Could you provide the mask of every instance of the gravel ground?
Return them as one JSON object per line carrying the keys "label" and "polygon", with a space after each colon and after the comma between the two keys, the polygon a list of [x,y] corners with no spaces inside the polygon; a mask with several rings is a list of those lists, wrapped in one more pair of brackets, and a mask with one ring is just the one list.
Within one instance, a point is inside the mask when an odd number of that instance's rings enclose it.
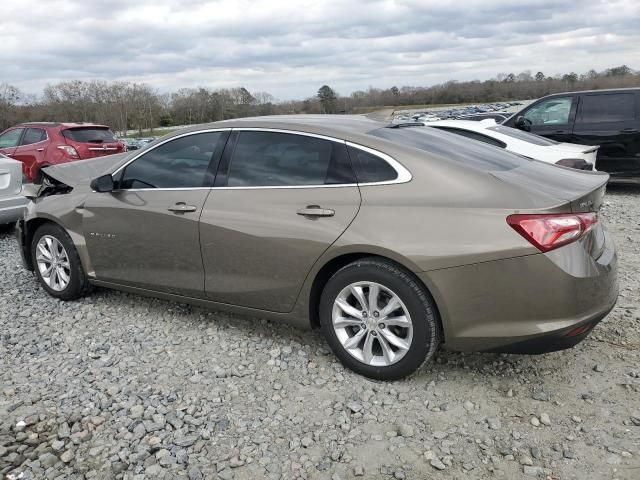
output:
{"label": "gravel ground", "polygon": [[311,479],[387,479],[462,478],[639,479],[640,473],[640,188],[610,188],[603,211],[619,249],[621,294],[616,308],[587,340],[572,350],[539,356],[443,353],[405,382],[374,383],[345,370],[329,352],[320,334],[301,331],[260,319],[243,318],[101,289],[82,301],[61,303],[48,296],[21,266],[16,244],[12,236],[0,234],[0,380],[0,473],[10,479],[210,479],[306,478]]}

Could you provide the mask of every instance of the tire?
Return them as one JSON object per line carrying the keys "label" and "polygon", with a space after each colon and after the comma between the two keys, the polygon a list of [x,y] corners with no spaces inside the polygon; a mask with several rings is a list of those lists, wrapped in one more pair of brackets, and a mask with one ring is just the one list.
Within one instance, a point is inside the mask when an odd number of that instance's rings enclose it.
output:
{"label": "tire", "polygon": [[[51,296],[64,300],[73,300],[81,297],[90,292],[91,286],[85,273],[76,249],[68,233],[58,225],[53,223],[46,223],[37,228],[32,238],[31,249],[34,271],[41,285]],[[66,263],[63,256],[60,257],[60,267],[68,279],[63,287],[61,280],[63,276],[57,276],[57,273],[50,274],[48,280],[43,273],[39,258],[47,258],[39,254],[38,245],[42,239],[48,246],[44,247],[50,251],[54,250],[59,253],[60,249],[56,248],[56,242],[61,246],[66,256]],[[44,266],[51,263],[45,261]]]}
{"label": "tire", "polygon": [[[329,345],[342,364],[357,373],[376,380],[397,380],[409,375],[434,356],[441,341],[441,331],[436,308],[430,294],[413,274],[394,263],[373,256],[352,262],[336,272],[325,285],[319,304],[319,313],[321,328]],[[362,293],[366,303],[372,290],[382,292],[374,296],[379,307],[358,311],[361,306],[354,292]],[[392,303],[397,306],[388,317],[384,317],[385,306],[391,307]],[[336,302],[349,303],[346,308],[357,316],[346,313]],[[334,315],[341,326],[344,321],[350,325],[342,328],[334,326]],[[372,336],[370,349],[366,349],[368,338]],[[347,342],[357,342],[359,346],[354,347]],[[371,314],[363,315],[364,310],[370,310]],[[361,322],[359,326],[350,324],[354,322]],[[404,347],[399,349],[394,342]],[[356,339],[356,335],[361,335],[361,339]],[[409,326],[403,318],[409,320]],[[391,324],[384,324],[384,319]]]}

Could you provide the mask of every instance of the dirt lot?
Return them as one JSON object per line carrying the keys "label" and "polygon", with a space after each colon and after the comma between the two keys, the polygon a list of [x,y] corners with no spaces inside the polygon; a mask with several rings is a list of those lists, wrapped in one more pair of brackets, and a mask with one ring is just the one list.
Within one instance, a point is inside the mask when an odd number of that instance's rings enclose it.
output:
{"label": "dirt lot", "polygon": [[616,308],[585,342],[572,350],[534,357],[487,354],[464,355],[444,352],[410,379],[392,383],[374,383],[344,370],[326,348],[320,334],[300,331],[258,319],[242,318],[101,289],[80,302],[62,303],[50,298],[22,268],[14,238],[0,234],[0,474],[15,479],[117,479],[230,478],[388,479],[463,478],[639,479],[640,470],[640,188],[610,188],[603,212],[619,248],[620,297]]}

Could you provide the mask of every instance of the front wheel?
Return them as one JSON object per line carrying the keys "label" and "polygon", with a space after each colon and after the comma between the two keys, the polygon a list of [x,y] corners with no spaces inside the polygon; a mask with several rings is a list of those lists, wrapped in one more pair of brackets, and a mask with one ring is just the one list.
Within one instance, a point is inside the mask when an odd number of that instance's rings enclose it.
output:
{"label": "front wheel", "polygon": [[53,296],[62,300],[71,300],[76,299],[88,293],[91,287],[86,276],[76,249],[71,239],[65,230],[56,224],[47,223],[40,226],[33,235],[31,247],[34,268],[37,278],[48,293]]}
{"label": "front wheel", "polygon": [[435,306],[428,292],[412,274],[396,264],[381,259],[370,258],[356,261],[344,267],[334,274],[326,284],[320,300],[320,321],[323,332],[331,348],[344,365],[362,375],[379,380],[395,380],[409,375],[434,355],[440,342],[441,335]]}

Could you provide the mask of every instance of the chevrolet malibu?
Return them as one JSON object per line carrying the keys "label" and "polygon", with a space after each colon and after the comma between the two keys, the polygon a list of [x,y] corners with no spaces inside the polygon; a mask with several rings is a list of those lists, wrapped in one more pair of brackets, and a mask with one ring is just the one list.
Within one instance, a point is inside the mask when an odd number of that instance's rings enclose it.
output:
{"label": "chevrolet malibu", "polygon": [[134,152],[44,169],[43,183],[27,195],[32,199],[17,232],[24,262],[49,294],[63,300],[77,299],[97,285],[201,306],[274,318],[322,330],[331,348],[344,365],[365,376],[389,380],[405,377],[433,356],[439,347],[462,351],[541,353],[575,346],[612,309],[617,297],[616,252],[599,214],[608,174],[576,171],[516,156],[495,147],[422,126],[386,125],[357,116],[280,116],[218,122],[182,130]]}

